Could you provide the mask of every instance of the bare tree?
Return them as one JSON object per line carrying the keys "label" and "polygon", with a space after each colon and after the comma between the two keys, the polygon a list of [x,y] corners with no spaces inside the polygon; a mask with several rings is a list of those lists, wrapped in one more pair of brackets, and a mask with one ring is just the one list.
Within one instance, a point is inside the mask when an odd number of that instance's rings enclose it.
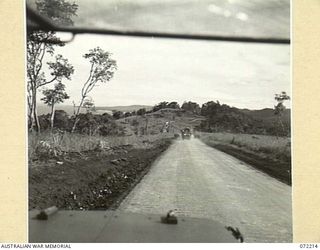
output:
{"label": "bare tree", "polygon": [[111,53],[104,51],[99,47],[95,47],[97,48],[92,49],[82,57],[88,59],[91,65],[88,77],[82,88],[81,93],[81,98],[80,103],[76,112],[75,117],[74,126],[73,124],[72,132],[74,132],[79,121],[79,115],[82,105],[83,107],[84,102],[88,95],[94,88],[99,83],[104,83],[112,79],[115,71],[117,70],[117,66],[116,61],[111,58]]}

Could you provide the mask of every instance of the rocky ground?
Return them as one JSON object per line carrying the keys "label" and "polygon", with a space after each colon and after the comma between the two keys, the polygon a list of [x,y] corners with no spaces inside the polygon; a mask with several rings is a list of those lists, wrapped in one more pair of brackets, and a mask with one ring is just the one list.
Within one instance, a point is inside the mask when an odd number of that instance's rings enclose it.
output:
{"label": "rocky ground", "polygon": [[153,143],[152,147],[145,149],[140,149],[127,145],[108,148],[107,150],[99,150],[76,153],[69,153],[58,159],[54,158],[45,160],[34,159],[29,161],[29,210],[36,209],[43,209],[52,206],[56,206],[61,209],[94,210],[116,208],[120,202],[133,188],[148,171],[151,165],[161,153],[167,149],[171,143],[171,139],[163,139]]}

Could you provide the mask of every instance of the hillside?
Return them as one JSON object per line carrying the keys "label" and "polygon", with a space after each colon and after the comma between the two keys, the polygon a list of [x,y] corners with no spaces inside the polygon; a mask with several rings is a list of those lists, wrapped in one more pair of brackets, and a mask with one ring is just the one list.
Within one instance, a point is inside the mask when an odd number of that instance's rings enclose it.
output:
{"label": "hillside", "polygon": [[123,112],[131,112],[136,111],[140,109],[145,108],[147,112],[148,111],[152,109],[152,106],[144,105],[132,105],[128,106],[107,106],[105,107],[97,106],[96,109],[97,110],[101,111],[106,110],[110,111],[115,110]]}
{"label": "hillside", "polygon": [[168,123],[168,133],[175,133],[179,134],[183,128],[187,127],[194,128],[200,125],[201,121],[205,120],[205,118],[199,115],[198,115],[178,109],[168,109],[162,109],[155,112],[149,113],[142,116],[132,116],[124,118],[118,119],[117,122],[119,125],[123,127],[126,135],[133,135],[131,134],[142,135],[149,134],[153,135],[161,133],[164,128],[166,123]]}
{"label": "hillside", "polygon": [[[75,108],[71,105],[56,105],[56,110],[61,110],[65,111],[69,116],[73,115],[74,109]],[[50,113],[51,111],[50,107],[46,105],[42,104],[38,104],[37,107],[38,115],[42,115]],[[81,110],[81,113],[85,113],[85,109],[83,107]]]}
{"label": "hillside", "polygon": [[[277,121],[277,118],[274,113],[274,110],[269,108],[265,108],[265,109],[258,110],[254,110],[242,109],[240,111],[248,115],[254,119],[257,120],[261,120],[264,122],[272,123]],[[283,114],[282,118],[284,122],[289,122],[290,124],[290,115],[291,111],[290,109],[286,109]]]}
{"label": "hillside", "polygon": [[285,136],[290,134],[290,110],[284,110],[282,117],[276,116],[273,109],[252,110],[244,109],[240,109],[216,102],[211,101],[204,104],[201,109],[201,115],[205,116],[206,120],[202,122],[197,129],[206,132],[225,132],[236,133],[259,134],[264,134],[280,136]]}
{"label": "hillside", "polygon": [[[178,133],[181,128],[188,127],[205,132],[226,132],[235,133],[258,134],[265,134],[278,136],[290,134],[290,109],[284,110],[280,123],[279,117],[274,114],[274,110],[269,108],[258,110],[240,109],[216,102],[211,101],[203,104],[201,108],[198,104],[194,105],[183,105],[181,109],[178,104],[176,108],[169,108],[170,103],[166,103],[164,108],[157,105],[153,107],[145,105],[115,106],[104,106],[96,107],[96,110],[91,114],[96,115],[101,115],[105,113],[112,115],[113,110],[121,111],[122,115],[114,118],[119,126],[123,127],[127,134],[157,134],[162,130],[166,122],[170,123],[171,132]],[[56,110],[63,110],[71,117],[74,112],[74,107],[71,105],[57,105]],[[46,114],[50,112],[49,107],[44,105],[38,105],[38,115]],[[147,113],[141,116],[131,112],[136,111],[143,108],[146,108]],[[86,109],[82,108],[81,113],[86,113]],[[154,108],[159,106],[159,110]],[[126,111],[130,114],[125,115]]]}
{"label": "hillside", "polygon": [[[96,111],[92,113],[99,114],[107,113],[112,114],[112,111],[115,110],[123,112],[130,112],[138,110],[144,107],[147,111],[152,109],[152,106],[144,105],[131,105],[129,106],[100,106],[96,107]],[[56,105],[56,110],[63,110],[69,114],[67,115],[73,115],[74,111],[74,107],[71,105]],[[50,107],[46,106],[48,105],[41,104],[39,105],[38,106],[38,115],[40,115],[47,114],[51,112]],[[86,109],[82,108],[80,113],[86,113]]]}

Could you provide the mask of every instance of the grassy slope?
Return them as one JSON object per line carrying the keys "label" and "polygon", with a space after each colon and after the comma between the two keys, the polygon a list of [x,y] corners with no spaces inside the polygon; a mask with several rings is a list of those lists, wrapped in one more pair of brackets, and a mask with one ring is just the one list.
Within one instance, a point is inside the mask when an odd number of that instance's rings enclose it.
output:
{"label": "grassy slope", "polygon": [[[265,108],[267,109],[255,110],[251,110],[245,109],[239,110],[241,111],[247,115],[248,115],[254,119],[263,121],[266,124],[270,124],[277,123],[278,121],[278,117],[274,115],[274,110],[269,108]],[[286,109],[283,114],[282,117],[282,122],[285,124],[290,124],[290,114],[291,110],[290,109]]]}
{"label": "grassy slope", "polygon": [[152,135],[159,134],[163,127],[166,122],[170,123],[169,133],[180,133],[180,129],[187,127],[195,127],[200,124],[200,123],[204,118],[201,116],[186,112],[182,113],[177,112],[177,110],[169,109],[164,109],[153,113],[147,114],[144,116],[133,116],[117,120],[117,123],[124,127],[128,135],[132,134],[136,130],[140,131],[147,126],[147,133]]}
{"label": "grassy slope", "polygon": [[[176,113],[172,112],[172,110],[163,110],[141,116],[133,116],[116,120],[116,123],[120,126],[124,127],[125,132],[125,136],[92,136],[74,133],[76,134],[69,133],[52,135],[48,132],[44,132],[39,135],[36,133],[29,133],[29,157],[33,158],[36,152],[35,151],[41,141],[46,141],[55,148],[60,149],[65,152],[78,152],[92,150],[96,148],[100,142],[102,142],[109,147],[129,144],[134,146],[136,148],[144,148],[154,141],[163,138],[173,137],[173,134],[180,132],[179,128],[183,128],[189,126],[197,126],[203,118],[189,113],[184,113],[180,116]],[[167,121],[174,126],[171,126],[169,133],[161,133],[162,128]],[[148,121],[148,128],[147,133],[141,133],[141,128],[145,128],[147,119]]]}

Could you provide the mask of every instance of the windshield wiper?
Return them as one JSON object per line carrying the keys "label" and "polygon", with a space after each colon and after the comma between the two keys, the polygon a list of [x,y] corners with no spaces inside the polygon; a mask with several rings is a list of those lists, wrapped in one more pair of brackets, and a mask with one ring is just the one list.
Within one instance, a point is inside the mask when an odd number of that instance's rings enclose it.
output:
{"label": "windshield wiper", "polygon": [[[111,35],[122,36],[141,37],[164,38],[184,39],[195,40],[221,41],[232,42],[258,43],[277,44],[290,44],[290,39],[284,38],[266,38],[256,37],[234,36],[207,35],[203,34],[182,34],[159,32],[131,31],[126,31],[107,29],[90,28],[68,27],[62,27],[58,25],[53,24],[50,20],[40,15],[27,5],[26,8],[27,12],[28,24],[28,32],[31,32],[35,30],[49,31],[64,32],[69,32],[74,36],[77,34],[98,34]],[[40,42],[57,43],[57,41],[45,40]]]}

